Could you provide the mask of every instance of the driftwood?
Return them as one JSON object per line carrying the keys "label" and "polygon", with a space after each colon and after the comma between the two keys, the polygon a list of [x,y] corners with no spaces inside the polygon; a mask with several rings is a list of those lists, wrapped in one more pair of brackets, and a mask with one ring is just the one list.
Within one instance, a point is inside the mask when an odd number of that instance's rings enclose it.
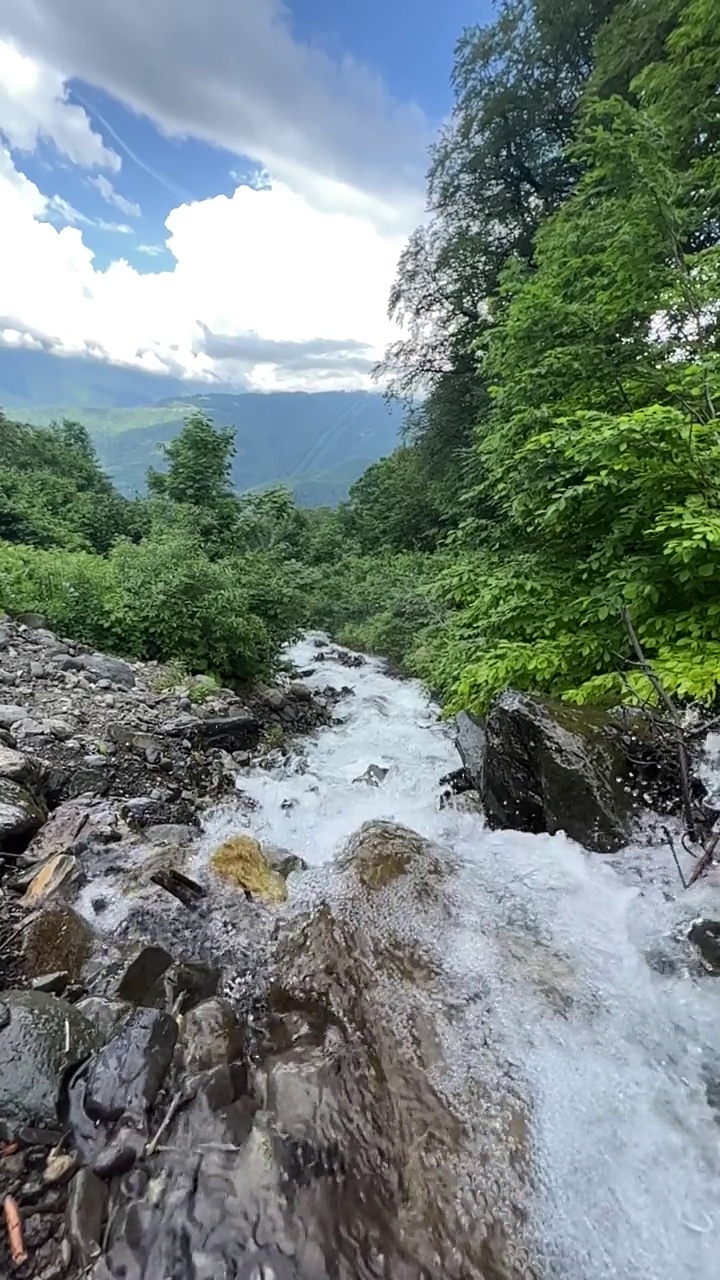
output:
{"label": "driftwood", "polygon": [[[682,838],[683,847],[696,862],[687,879],[683,872],[672,835],[666,827],[664,832],[673,856],[683,887],[690,888],[712,867],[720,839],[720,831],[713,831],[705,815],[697,811],[693,801],[688,741],[699,737],[720,725],[720,716],[701,726],[685,729],[678,709],[645,656],[628,610],[622,608],[620,615],[636,658],[635,665],[641,669],[649,681],[660,703],[667,713],[668,719],[656,717],[657,726],[673,738],[677,755],[683,815],[685,829]],[[687,841],[699,847],[698,854],[689,848]]]}
{"label": "driftwood", "polygon": [[159,870],[150,877],[152,882],[165,890],[177,899],[188,909],[194,910],[202,899],[207,896],[207,891],[199,884],[179,872],[169,868]]}

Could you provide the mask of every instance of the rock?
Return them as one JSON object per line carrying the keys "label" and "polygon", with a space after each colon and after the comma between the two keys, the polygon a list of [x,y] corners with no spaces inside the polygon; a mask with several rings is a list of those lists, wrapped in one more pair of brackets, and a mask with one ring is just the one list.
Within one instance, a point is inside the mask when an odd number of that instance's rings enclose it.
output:
{"label": "rock", "polygon": [[107,1043],[73,1078],[69,1087],[70,1118],[78,1149],[83,1159],[104,1176],[130,1167],[143,1147],[147,1113],[155,1099],[170,1065],[177,1037],[177,1024],[171,1016],[155,1009],[141,1008],[135,1010]]}
{"label": "rock", "polygon": [[622,847],[630,838],[634,808],[632,793],[634,780],[621,743],[603,712],[580,709],[508,690],[492,705],[486,724],[487,743],[482,783],[482,799],[490,825],[538,833],[563,831],[590,850],[610,853]]}
{"label": "rock", "polygon": [[287,887],[281,875],[272,868],[258,841],[246,834],[227,839],[211,856],[211,866],[218,875],[243,889],[249,894],[262,898],[269,902],[276,903],[284,901],[287,897]]}
{"label": "rock", "polygon": [[312,701],[312,692],[305,684],[298,682],[293,682],[290,686],[289,691],[292,697],[300,701],[308,703]]}
{"label": "rock", "polygon": [[10,1021],[0,1031],[0,1117],[14,1128],[21,1124],[57,1125],[57,1105],[61,1080],[70,1066],[80,1061],[95,1049],[98,1043],[95,1029],[71,1004],[42,992],[13,990],[2,993],[1,1004],[10,1010]]}
{"label": "rock", "polygon": [[258,685],[255,691],[258,697],[262,699],[272,710],[280,712],[284,709],[287,703],[287,695],[279,688],[261,685]]}
{"label": "rock", "polygon": [[703,966],[711,973],[720,975],[720,921],[701,919],[694,922],[689,930],[688,937],[691,943],[698,949]]}
{"label": "rock", "polygon": [[65,1153],[52,1151],[47,1161],[43,1175],[43,1181],[49,1185],[56,1185],[69,1179],[77,1167],[77,1158],[75,1153]]}
{"label": "rock", "polygon": [[15,724],[28,719],[29,714],[27,708],[14,704],[0,704],[0,728],[11,729]]}
{"label": "rock", "polygon": [[446,803],[448,807],[463,813],[483,816],[483,807],[481,795],[477,790],[467,790],[460,793],[453,794]]}
{"label": "rock", "polygon": [[354,784],[363,782],[372,787],[377,787],[381,785],[387,777],[389,770],[375,764],[370,764],[363,774],[353,779]]}
{"label": "rock", "polygon": [[66,853],[95,844],[106,844],[120,839],[124,831],[118,809],[111,801],[94,798],[78,798],[59,805],[26,850],[26,858],[31,861],[43,861],[58,854]]}
{"label": "rock", "polygon": [[136,680],[133,668],[125,661],[97,653],[81,656],[80,665],[99,680],[108,680],[114,685],[127,690],[135,686]]}
{"label": "rock", "polygon": [[22,900],[25,906],[35,906],[51,898],[61,896],[69,891],[81,877],[81,869],[77,858],[68,854],[59,854],[41,866],[33,878]]}
{"label": "rock", "polygon": [[158,985],[162,987],[162,1003],[167,1010],[173,1010],[181,1014],[193,1009],[216,995],[221,977],[221,970],[202,962],[175,963],[166,971]]}
{"label": "rock", "polygon": [[35,831],[41,827],[47,818],[47,811],[43,802],[21,783],[0,777],[0,849],[14,851],[20,845],[26,844]]}
{"label": "rock", "polygon": [[257,719],[248,715],[240,715],[202,719],[193,717],[182,718],[178,721],[167,722],[163,727],[163,733],[169,737],[186,738],[191,744],[207,749],[212,747],[222,748],[228,751],[254,749],[258,744],[260,733],[260,725]]}
{"label": "rock", "polygon": [[265,845],[263,851],[270,866],[286,879],[292,874],[308,870],[308,864],[299,856],[286,849]]}
{"label": "rock", "polygon": [[172,956],[160,946],[150,945],[140,945],[128,963],[117,985],[117,998],[141,1006],[151,994],[156,984],[173,962]]}
{"label": "rock", "polygon": [[62,996],[67,988],[70,980],[70,976],[67,970],[57,970],[57,971],[39,976],[32,980],[32,989],[54,995]]}
{"label": "rock", "polygon": [[32,738],[44,740],[52,737],[50,729],[44,722],[31,718],[26,718],[15,725],[15,732],[18,739]]}
{"label": "rock", "polygon": [[454,864],[452,859],[435,845],[402,825],[386,821],[375,820],[364,824],[348,843],[345,850],[337,860],[338,865],[352,871],[357,879],[365,888],[373,891],[385,888],[403,877],[412,877],[411,883],[421,886],[423,894],[438,893]]}
{"label": "rock", "polygon": [[88,996],[77,1002],[75,1007],[96,1029],[101,1043],[105,1044],[112,1036],[121,1023],[132,1011],[132,1006],[126,1002],[110,1000],[95,996]]}
{"label": "rock", "polygon": [[51,717],[43,721],[43,726],[46,732],[49,732],[54,738],[63,741],[70,740],[75,732],[74,726],[68,721],[60,717]]}
{"label": "rock", "polygon": [[79,914],[66,904],[58,903],[46,907],[34,918],[30,920],[23,932],[23,956],[27,973],[32,977],[54,970],[63,970],[67,972],[71,981],[77,981],[93,951],[96,939],[93,930]]}
{"label": "rock", "polygon": [[37,783],[39,779],[40,771],[38,763],[22,753],[0,743],[0,779],[4,779],[31,785]]}
{"label": "rock", "polygon": [[36,631],[43,631],[47,632],[54,637],[53,633],[49,632],[49,625],[48,620],[45,616],[35,612],[26,612],[15,615],[15,622],[20,625]]}
{"label": "rock", "polygon": [[36,661],[30,662],[30,677],[35,680],[44,678],[46,670],[44,664]]}
{"label": "rock", "polygon": [[18,674],[15,672],[11,672],[0,668],[0,685],[13,686],[18,683]]}
{"label": "rock", "polygon": [[195,1075],[226,1063],[234,1062],[242,1056],[244,1048],[244,1038],[242,1030],[229,1003],[221,999],[212,999],[200,1004],[186,1015],[182,1035],[182,1045],[185,1068],[188,1074]]}
{"label": "rock", "polygon": [[457,733],[455,743],[464,766],[474,787],[480,791],[482,785],[482,776],[485,757],[486,743],[486,736],[484,724],[479,718],[467,711],[459,712],[455,719]]}
{"label": "rock", "polygon": [[72,1248],[72,1257],[78,1267],[84,1270],[89,1268],[100,1254],[104,1219],[107,1207],[108,1193],[106,1185],[90,1169],[82,1169],[74,1178],[70,1187],[66,1212],[66,1225],[67,1235]]}

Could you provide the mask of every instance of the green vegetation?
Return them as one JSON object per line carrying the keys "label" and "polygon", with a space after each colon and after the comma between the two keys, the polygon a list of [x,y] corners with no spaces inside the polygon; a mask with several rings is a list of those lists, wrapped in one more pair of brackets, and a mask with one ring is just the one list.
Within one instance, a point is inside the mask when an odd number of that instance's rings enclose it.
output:
{"label": "green vegetation", "polygon": [[[212,397],[216,426],[197,408],[181,433],[164,436],[167,472],[150,474],[148,499],[126,503],[98,468],[87,434],[68,424],[41,431],[4,422],[0,451],[0,589],[8,607],[44,611],[62,631],[131,655],[178,659],[189,670],[240,679],[272,668],[284,642],[305,624],[325,626],[345,642],[386,654],[437,690],[449,708],[483,709],[507,685],[603,704],[649,696],[652,688],[632,658],[620,612],[629,610],[642,645],[668,690],[680,697],[717,701],[720,692],[720,32],[716,0],[501,0],[494,23],[466,31],[458,44],[453,80],[455,109],[433,150],[428,180],[429,220],[412,237],[401,259],[390,305],[404,332],[387,353],[385,370],[392,392],[407,408],[403,446],[364,472],[339,510],[300,511],[286,488],[235,496],[252,487],[252,449],[232,426],[235,397]],[[302,458],[277,458],[310,483],[339,440],[335,418],[302,443]]]}

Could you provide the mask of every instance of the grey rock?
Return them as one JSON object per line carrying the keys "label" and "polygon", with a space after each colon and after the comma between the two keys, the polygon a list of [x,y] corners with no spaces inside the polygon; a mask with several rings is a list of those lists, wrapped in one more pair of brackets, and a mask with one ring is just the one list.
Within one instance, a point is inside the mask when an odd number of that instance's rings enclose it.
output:
{"label": "grey rock", "polygon": [[3,684],[9,686],[15,685],[18,681],[18,677],[17,673],[0,669],[0,685]]}
{"label": "grey rock", "polygon": [[15,727],[15,731],[19,739],[24,738],[50,739],[53,735],[51,729],[48,725],[33,718],[28,717],[19,722]]}
{"label": "grey rock", "polygon": [[293,682],[290,686],[290,694],[299,701],[308,702],[308,703],[312,701],[312,691],[305,685],[299,682]]}
{"label": "grey rock", "polygon": [[22,783],[0,777],[0,850],[13,846],[16,842],[28,839],[42,826],[47,817],[47,810],[43,802]]}
{"label": "grey rock", "polygon": [[477,789],[481,789],[486,746],[486,737],[484,723],[473,714],[467,711],[461,711],[456,717],[456,746],[464,766],[473,785]]}
{"label": "grey rock", "polygon": [[43,721],[44,726],[46,731],[51,733],[54,738],[62,741],[66,741],[72,738],[76,728],[68,721],[60,717],[50,717]]}
{"label": "grey rock", "polygon": [[173,962],[173,957],[161,947],[152,945],[140,945],[128,963],[117,985],[117,997],[139,1006],[150,996],[156,984]]}
{"label": "grey rock", "polygon": [[159,1010],[144,1008],[134,1011],[103,1048],[94,1056],[83,1070],[84,1084],[83,1110],[94,1123],[113,1123],[125,1116],[143,1117],[155,1099],[170,1065],[177,1037],[177,1024],[171,1016]]}
{"label": "grey rock", "polygon": [[30,675],[32,679],[42,679],[46,673],[46,667],[41,663],[36,661],[30,662]]}
{"label": "grey rock", "polygon": [[105,844],[120,840],[124,830],[118,807],[110,801],[90,797],[78,798],[60,804],[52,813],[49,819],[27,849],[26,855],[29,860],[43,861],[59,853],[65,853],[94,844]]}
{"label": "grey rock", "polygon": [[689,930],[688,937],[690,941],[699,951],[702,964],[709,973],[720,974],[720,922],[708,919],[701,919],[694,922]]}
{"label": "grey rock", "polygon": [[132,1011],[132,1006],[126,1002],[114,1000],[110,1000],[95,996],[87,996],[77,1002],[76,1007],[81,1014],[90,1021],[95,1028],[102,1043],[109,1041],[122,1022]]}
{"label": "grey rock", "polygon": [[49,626],[47,618],[45,616],[35,612],[26,612],[14,616],[16,623],[32,630],[47,632],[54,637],[53,633],[49,632]]}
{"label": "grey rock", "polygon": [[113,685],[127,690],[135,686],[136,681],[133,669],[127,662],[101,654],[82,655],[81,666],[98,679],[109,680]]}
{"label": "grey rock", "polygon": [[27,784],[33,784],[39,780],[40,770],[38,763],[17,750],[0,744],[0,778]]}
{"label": "grey rock", "polygon": [[376,764],[370,764],[364,772],[364,773],[353,780],[356,783],[361,782],[365,783],[369,786],[378,787],[384,782],[388,774],[389,770]]}
{"label": "grey rock", "polygon": [[242,1029],[229,1003],[221,999],[215,998],[200,1004],[185,1015],[182,1039],[183,1058],[186,1070],[191,1076],[237,1060],[242,1056],[244,1048],[244,1038]]}
{"label": "grey rock", "polygon": [[612,732],[608,716],[600,711],[578,708],[508,690],[491,706],[486,725],[487,744],[482,781],[482,800],[489,823],[497,827],[506,827],[537,833],[563,831],[588,849],[603,852],[616,851],[631,839],[634,804],[632,771],[617,733]]}
{"label": "grey rock", "polygon": [[39,866],[28,887],[22,901],[24,906],[33,907],[52,898],[68,896],[69,891],[81,879],[82,871],[76,856],[69,854],[58,854]]}
{"label": "grey rock", "polygon": [[272,709],[279,712],[286,706],[287,700],[287,696],[281,689],[269,686],[260,685],[256,687],[256,694]]}
{"label": "grey rock", "polygon": [[2,1004],[10,1010],[10,1021],[0,1031],[0,1115],[13,1129],[20,1125],[57,1124],[57,1104],[61,1080],[67,1069],[91,1053],[99,1043],[94,1028],[73,1005],[41,991],[13,991],[2,993]]}
{"label": "grey rock", "polygon": [[198,718],[181,718],[163,725],[163,731],[167,736],[187,739],[194,746],[200,746],[204,748],[223,748],[231,753],[236,750],[251,749],[256,748],[260,734],[260,724],[254,717],[246,715],[224,717]]}
{"label": "grey rock", "polygon": [[29,713],[27,708],[16,704],[0,704],[0,728],[11,729],[15,724],[28,719]]}
{"label": "grey rock", "polygon": [[106,1185],[90,1169],[83,1169],[74,1177],[69,1190],[66,1212],[66,1231],[72,1250],[72,1257],[79,1268],[88,1269],[100,1254],[104,1220],[107,1207],[108,1193]]}
{"label": "grey rock", "polygon": [[59,970],[52,973],[41,975],[32,981],[32,989],[54,995],[62,996],[67,988],[69,983],[69,974],[67,970]]}

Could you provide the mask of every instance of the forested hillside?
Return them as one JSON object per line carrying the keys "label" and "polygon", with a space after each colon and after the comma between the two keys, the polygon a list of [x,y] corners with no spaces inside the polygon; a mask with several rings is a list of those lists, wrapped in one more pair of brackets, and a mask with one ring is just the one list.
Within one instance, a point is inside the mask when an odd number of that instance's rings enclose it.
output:
{"label": "forested hillside", "polygon": [[[653,695],[645,673],[632,665],[624,611],[667,689],[680,696],[716,700],[720,678],[720,354],[718,324],[720,293],[720,13],[714,0],[504,0],[492,25],[467,30],[459,41],[453,77],[454,113],[433,148],[428,181],[429,220],[413,235],[402,257],[390,305],[403,327],[384,364],[392,395],[407,407],[404,445],[364,473],[339,511],[299,512],[285,489],[243,499],[233,495],[233,432],[196,411],[179,437],[165,443],[167,472],[151,474],[149,498],[131,503],[112,493],[81,430],[68,424],[40,436],[34,428],[3,425],[0,591],[7,606],[40,609],[61,630],[135,656],[173,655],[229,678],[272,665],[285,638],[307,623],[327,625],[343,639],[387,654],[428,681],[450,708],[483,708],[507,684],[605,704]],[[30,457],[48,459],[40,484]]]}

